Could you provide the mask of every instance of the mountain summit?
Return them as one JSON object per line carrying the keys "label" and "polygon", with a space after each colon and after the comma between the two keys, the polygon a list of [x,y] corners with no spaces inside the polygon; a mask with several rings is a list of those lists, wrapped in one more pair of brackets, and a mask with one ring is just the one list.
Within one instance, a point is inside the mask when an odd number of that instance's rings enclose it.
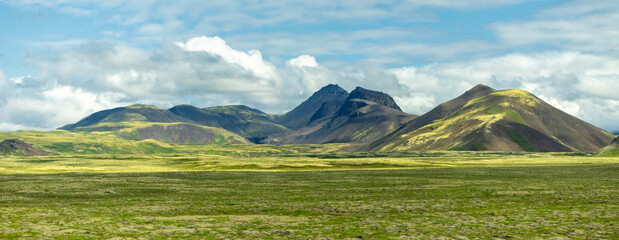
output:
{"label": "mountain summit", "polygon": [[396,104],[392,97],[382,92],[365,89],[361,87],[357,86],[349,95],[347,99],[348,100],[354,99],[358,99],[370,101],[379,104],[401,111],[400,107]]}
{"label": "mountain summit", "polygon": [[275,121],[278,123],[292,129],[298,129],[306,126],[313,120],[334,114],[336,110],[340,108],[341,104],[345,101],[348,96],[348,92],[336,84],[329,84],[316,92],[310,97],[292,110]]}

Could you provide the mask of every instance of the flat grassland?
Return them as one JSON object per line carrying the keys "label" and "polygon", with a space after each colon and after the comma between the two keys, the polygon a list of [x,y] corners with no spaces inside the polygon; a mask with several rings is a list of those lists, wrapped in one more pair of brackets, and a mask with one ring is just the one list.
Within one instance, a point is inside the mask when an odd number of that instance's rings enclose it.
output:
{"label": "flat grassland", "polygon": [[50,238],[73,239],[130,238],[143,239],[264,239],[295,238],[299,239],[384,238],[404,239],[445,238],[519,239],[542,238],[619,239],[619,158],[609,158],[545,153],[529,154],[440,152],[396,154],[257,154],[227,154],[221,151],[190,154],[145,155],[58,155],[39,157],[0,156],[0,239],[33,239]]}

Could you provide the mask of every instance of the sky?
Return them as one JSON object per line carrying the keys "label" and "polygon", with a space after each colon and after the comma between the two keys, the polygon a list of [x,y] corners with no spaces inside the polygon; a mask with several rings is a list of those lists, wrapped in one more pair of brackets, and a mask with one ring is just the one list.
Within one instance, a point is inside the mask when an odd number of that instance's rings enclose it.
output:
{"label": "sky", "polygon": [[553,106],[608,131],[619,130],[619,9],[619,1],[446,0],[392,0],[374,1],[344,0],[254,1],[232,0],[139,0],[0,0],[0,132],[27,129],[51,130],[73,122],[100,110],[140,103],[166,108],[181,104],[190,104],[200,107],[242,104],[270,113],[286,113],[326,84],[335,83],[349,91],[358,86],[384,92],[392,96],[405,112],[419,115],[481,83],[497,89],[521,89],[531,92]]}

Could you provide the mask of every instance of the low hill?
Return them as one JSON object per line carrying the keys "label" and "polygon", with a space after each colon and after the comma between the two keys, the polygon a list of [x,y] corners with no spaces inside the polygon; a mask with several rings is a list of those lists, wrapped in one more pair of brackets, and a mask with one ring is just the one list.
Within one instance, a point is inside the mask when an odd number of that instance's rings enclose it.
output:
{"label": "low hill", "polygon": [[165,143],[188,144],[248,144],[246,139],[234,133],[219,128],[202,126],[188,123],[149,123],[145,124],[141,124],[131,128],[126,128],[119,131],[118,135],[123,138],[130,140],[140,140],[153,139]]}
{"label": "low hill", "polygon": [[114,132],[95,132],[91,133],[85,132],[71,132],[64,130],[45,131],[23,130],[14,132],[0,132],[0,139],[5,139],[18,138],[30,144],[36,148],[51,154],[142,154],[171,153],[175,151],[172,146],[152,139],[140,141],[127,140],[119,137]]}
{"label": "low hill", "polygon": [[73,131],[83,131],[90,132],[97,131],[101,132],[108,131],[115,131],[128,127],[121,124],[121,123],[132,122],[159,122],[163,123],[182,122],[187,122],[191,123],[193,121],[190,120],[175,114],[167,110],[148,105],[135,104],[127,107],[122,107],[100,111],[90,115],[74,124],[69,124],[58,129]]}
{"label": "low hill", "polygon": [[313,94],[312,96],[299,105],[276,120],[276,122],[291,129],[299,129],[308,125],[311,121],[322,117],[329,116],[335,113],[348,96],[348,92],[342,88],[335,84],[329,84]]}
{"label": "low hill", "polygon": [[369,145],[368,149],[389,151],[396,150],[485,150],[508,151],[596,151],[607,144],[611,139],[610,134],[596,127],[578,119],[551,106],[530,93],[520,90],[504,90],[498,91],[483,85],[478,85],[457,98],[442,104],[429,112],[407,123],[399,129]]}
{"label": "low hill", "polygon": [[48,153],[38,149],[18,139],[6,139],[0,143],[0,155],[16,155],[37,156],[41,156],[48,155]]}
{"label": "low hill", "polygon": [[332,105],[323,104],[313,115],[309,125],[303,128],[283,134],[272,136],[264,142],[278,144],[304,144],[335,143],[359,143],[370,142],[380,138],[398,128],[404,123],[416,117],[416,116],[402,112],[392,98],[386,94],[357,87],[337,109]]}
{"label": "low hill", "polygon": [[613,141],[607,146],[601,149],[600,150],[596,155],[598,156],[609,157],[619,157],[619,136],[617,137],[615,137]]}

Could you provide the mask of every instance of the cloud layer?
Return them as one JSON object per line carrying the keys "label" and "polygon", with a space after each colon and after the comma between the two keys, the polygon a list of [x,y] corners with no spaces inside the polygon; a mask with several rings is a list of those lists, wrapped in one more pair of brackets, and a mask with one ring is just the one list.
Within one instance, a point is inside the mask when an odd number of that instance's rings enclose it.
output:
{"label": "cloud layer", "polygon": [[33,53],[26,58],[41,74],[37,77],[8,78],[0,73],[0,84],[4,96],[0,101],[0,107],[6,114],[0,119],[2,130],[12,130],[28,128],[49,129],[73,122],[97,110],[139,102],[153,104],[164,107],[187,103],[202,107],[231,104],[245,104],[275,113],[280,113],[291,109],[321,87],[330,83],[337,83],[349,90],[357,86],[383,91],[393,96],[406,112],[422,114],[441,103],[455,97],[479,83],[484,83],[497,89],[516,88],[528,90],[554,106],[592,123],[608,129],[616,126],[615,120],[619,115],[619,98],[614,91],[619,88],[619,59],[575,52],[550,52],[531,54],[510,54],[502,57],[478,59],[474,61],[433,64],[417,67],[407,67],[384,70],[368,70],[350,73],[336,72],[320,65],[313,56],[303,55],[288,60],[280,68],[263,59],[259,50],[240,51],[230,47],[221,37],[203,37],[190,38],[187,42],[165,45],[151,52],[111,42],[91,42],[48,52]]}
{"label": "cloud layer", "polygon": [[[455,97],[478,83],[484,83],[497,89],[518,88],[530,91],[558,108],[608,130],[619,130],[619,100],[615,92],[619,87],[619,32],[614,23],[619,21],[619,3],[604,0],[543,2],[522,0],[428,1],[275,1],[203,1],[185,0],[177,1],[155,0],[141,1],[97,0],[93,1],[53,0],[0,1],[0,7],[13,7],[16,14],[3,17],[15,20],[15,29],[0,30],[0,37],[5,44],[0,50],[0,130],[35,129],[51,129],[73,122],[95,111],[140,102],[166,107],[187,103],[202,107],[231,104],[245,104],[273,113],[281,113],[291,109],[324,85],[334,82],[349,90],[357,86],[383,91],[393,96],[406,112],[423,114],[440,103]],[[17,57],[13,49],[26,49],[24,58]],[[33,27],[32,32],[14,30],[20,27]],[[70,22],[75,26],[53,25]],[[16,40],[5,36],[21,36]]]}

